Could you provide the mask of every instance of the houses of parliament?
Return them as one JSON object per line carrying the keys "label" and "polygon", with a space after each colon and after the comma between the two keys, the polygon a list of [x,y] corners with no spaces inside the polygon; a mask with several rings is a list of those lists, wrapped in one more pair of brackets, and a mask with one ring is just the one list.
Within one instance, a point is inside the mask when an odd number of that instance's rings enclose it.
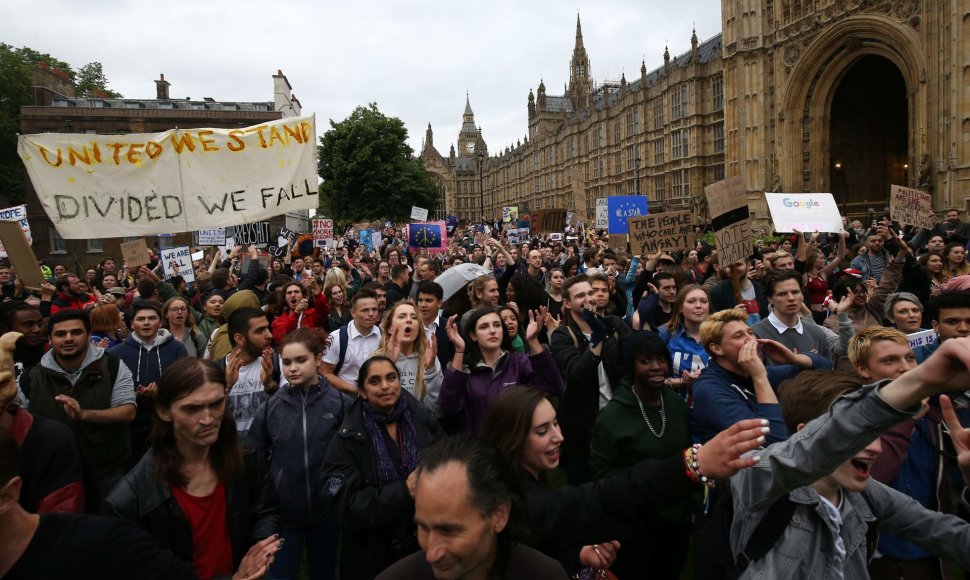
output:
{"label": "houses of parliament", "polygon": [[444,213],[472,222],[500,217],[502,206],[518,206],[521,213],[554,208],[570,209],[581,221],[592,222],[596,198],[639,193],[648,196],[651,212],[686,209],[707,218],[703,187],[729,176],[740,175],[745,183],[751,215],[756,226],[768,227],[769,218],[762,192],[831,192],[845,214],[860,219],[886,208],[891,184],[906,185],[931,191],[936,209],[970,210],[970,3],[965,0],[722,0],[722,33],[701,42],[694,33],[687,51],[672,57],[665,49],[662,65],[650,71],[643,62],[638,77],[595,81],[578,17],[565,95],[549,94],[543,81],[527,95],[528,132],[525,140],[499,151],[489,152],[467,96],[460,132],[446,157],[435,148],[433,131],[429,124],[420,157],[440,188]]}

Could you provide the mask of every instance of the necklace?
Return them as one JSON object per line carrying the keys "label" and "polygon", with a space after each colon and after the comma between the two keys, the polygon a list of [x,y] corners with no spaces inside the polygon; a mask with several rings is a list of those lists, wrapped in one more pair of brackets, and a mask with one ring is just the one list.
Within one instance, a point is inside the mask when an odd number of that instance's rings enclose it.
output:
{"label": "necklace", "polygon": [[661,393],[661,403],[659,412],[661,419],[661,425],[659,433],[655,430],[647,416],[642,401],[633,388],[631,386],[631,390],[637,400],[641,414],[648,428],[652,434],[658,438],[662,438],[665,433],[666,425],[665,402]]}

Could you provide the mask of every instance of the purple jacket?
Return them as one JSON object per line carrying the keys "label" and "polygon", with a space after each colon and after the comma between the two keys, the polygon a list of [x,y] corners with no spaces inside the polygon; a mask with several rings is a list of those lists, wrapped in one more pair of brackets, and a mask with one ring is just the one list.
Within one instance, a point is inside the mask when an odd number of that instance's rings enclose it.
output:
{"label": "purple jacket", "polygon": [[497,363],[494,370],[484,366],[479,366],[467,372],[457,371],[449,364],[444,371],[444,377],[438,400],[440,412],[443,416],[463,412],[465,432],[478,433],[490,403],[500,393],[513,385],[533,385],[546,392],[559,395],[564,389],[562,377],[551,353],[547,349],[533,356],[514,352],[506,352]]}

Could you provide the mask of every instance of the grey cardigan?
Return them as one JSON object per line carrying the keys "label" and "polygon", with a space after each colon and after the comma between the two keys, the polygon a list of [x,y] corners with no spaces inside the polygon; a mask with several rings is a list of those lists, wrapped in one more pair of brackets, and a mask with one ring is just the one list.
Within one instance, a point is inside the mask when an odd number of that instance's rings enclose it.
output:
{"label": "grey cardigan", "polygon": [[[735,555],[741,551],[769,508],[785,493],[798,505],[788,527],[771,550],[762,558],[751,563],[742,575],[742,579],[769,578],[773,580],[838,578],[831,573],[835,554],[834,543],[818,493],[810,485],[833,471],[898,422],[913,415],[916,408],[903,411],[895,409],[880,398],[877,391],[884,382],[866,387],[837,400],[828,413],[814,420],[789,438],[755,453],[761,458],[758,464],[735,475],[731,480],[735,518],[731,526],[730,543]],[[940,556],[954,560],[964,567],[970,566],[970,525],[959,518],[925,509],[913,499],[870,478],[866,489],[873,510],[859,493],[843,491],[840,511],[843,521],[840,532],[847,553],[842,569],[844,579],[868,579],[867,564],[866,531],[870,522],[878,521],[880,529],[911,541]]]}

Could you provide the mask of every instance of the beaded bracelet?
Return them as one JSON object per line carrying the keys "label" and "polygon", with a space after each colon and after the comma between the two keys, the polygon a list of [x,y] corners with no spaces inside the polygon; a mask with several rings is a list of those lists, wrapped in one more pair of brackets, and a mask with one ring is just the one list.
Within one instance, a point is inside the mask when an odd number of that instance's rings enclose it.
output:
{"label": "beaded bracelet", "polygon": [[701,447],[701,444],[696,444],[684,450],[684,459],[687,477],[692,480],[708,487],[713,487],[717,484],[714,479],[706,476],[702,473],[697,460],[697,453]]}

